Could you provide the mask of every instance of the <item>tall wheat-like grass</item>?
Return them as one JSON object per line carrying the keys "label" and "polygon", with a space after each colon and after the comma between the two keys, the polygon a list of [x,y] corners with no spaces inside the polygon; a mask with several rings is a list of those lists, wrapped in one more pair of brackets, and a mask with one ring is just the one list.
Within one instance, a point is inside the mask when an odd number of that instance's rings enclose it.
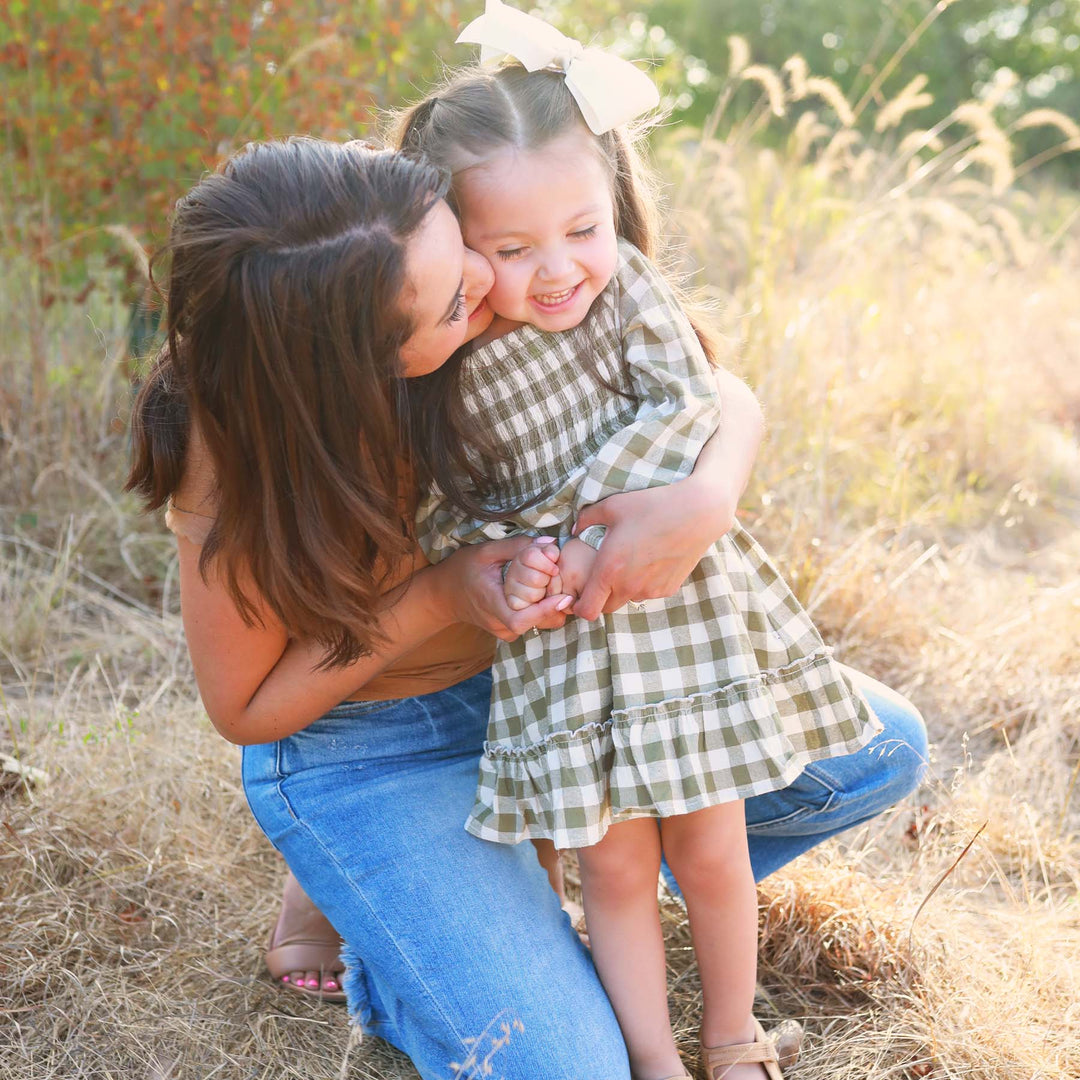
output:
{"label": "tall wheat-like grass", "polygon": [[[927,781],[913,800],[812,853],[761,886],[761,1019],[803,1018],[810,1036],[796,1079],[1080,1077],[1076,955],[1080,955],[1080,711],[1076,659],[1080,652],[1080,446],[1080,247],[1076,198],[1047,187],[1017,186],[1040,162],[1016,162],[1010,134],[1037,125],[1061,132],[1060,155],[1080,139],[1071,119],[1041,108],[1003,128],[991,98],[932,121],[932,88],[920,77],[884,100],[889,64],[855,104],[794,56],[778,71],[754,62],[745,40],[732,40],[729,81],[702,133],[675,129],[657,148],[673,194],[669,228],[695,281],[712,299],[735,366],[764,400],[770,427],[742,518],[773,554],[843,658],[909,694],[927,715],[932,745]],[[43,275],[9,229],[0,285],[0,607],[11,616],[0,621],[0,938],[0,1080],[88,1077],[415,1076],[403,1057],[375,1040],[351,1044],[343,1012],[284,997],[263,977],[260,957],[281,870],[245,809],[233,750],[214,734],[199,707],[180,634],[172,541],[118,491],[126,456],[128,311],[102,268],[89,295]],[[663,904],[676,1035],[692,1055],[701,1002],[685,912],[669,897]],[[760,96],[740,121],[728,115],[735,92]],[[898,134],[916,111],[923,130]]]}
{"label": "tall wheat-like grass", "polygon": [[[870,138],[850,127],[846,109],[805,107],[814,83],[803,59],[785,63],[788,153],[762,149],[746,128],[761,129],[761,109],[729,121],[725,92],[696,151],[685,137],[664,161],[678,192],[671,218],[689,268],[716,299],[734,361],[767,403],[771,438],[760,456],[744,520],[780,561],[829,637],[850,661],[910,693],[927,714],[935,753],[918,808],[871,825],[840,853],[819,853],[763,888],[762,963],[776,1013],[815,1016],[819,1034],[797,1076],[1072,1076],[1080,1073],[1080,1019],[1075,1008],[1078,946],[1080,715],[1080,598],[1074,570],[1080,554],[1080,324],[1072,297],[1080,293],[1080,258],[1074,202],[1049,190],[1019,190],[1010,132],[1038,125],[1057,129],[1065,152],[1077,135],[1067,116],[1036,109],[1005,129],[996,119],[994,100],[968,103],[926,130],[894,135],[907,113],[928,114],[933,100],[925,78],[916,78],[872,114]],[[774,117],[779,113],[772,82],[746,57]],[[692,1033],[697,999],[687,999],[685,1031]]]}

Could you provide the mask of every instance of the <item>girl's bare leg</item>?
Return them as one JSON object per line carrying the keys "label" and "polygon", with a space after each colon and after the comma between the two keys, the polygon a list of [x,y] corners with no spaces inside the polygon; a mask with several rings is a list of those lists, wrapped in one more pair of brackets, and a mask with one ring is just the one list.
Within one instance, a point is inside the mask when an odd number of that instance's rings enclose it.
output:
{"label": "girl's bare leg", "polygon": [[585,913],[590,935],[594,962],[622,1030],[635,1080],[661,1080],[684,1073],[672,1035],[668,1010],[665,957],[656,894],[661,851],[659,827],[654,819],[637,819],[613,825],[599,844],[578,850]]}
{"label": "girl's bare leg", "polygon": [[[749,858],[743,803],[739,801],[661,820],[663,851],[684,895],[703,991],[702,1044],[712,1047],[755,1041],[752,1013],[757,963],[757,896]],[[767,1076],[761,1064],[731,1065],[724,1080],[761,1080]]]}

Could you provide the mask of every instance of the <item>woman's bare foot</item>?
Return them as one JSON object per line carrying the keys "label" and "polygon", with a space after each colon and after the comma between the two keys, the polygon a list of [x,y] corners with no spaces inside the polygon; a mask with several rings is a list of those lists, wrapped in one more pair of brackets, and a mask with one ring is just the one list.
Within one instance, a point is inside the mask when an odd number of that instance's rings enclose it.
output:
{"label": "woman's bare foot", "polygon": [[341,939],[330,923],[311,901],[290,872],[287,876],[283,892],[281,911],[271,934],[266,954],[266,964],[271,974],[283,987],[324,1001],[343,1002],[345,997],[341,984],[343,965],[340,957]]}

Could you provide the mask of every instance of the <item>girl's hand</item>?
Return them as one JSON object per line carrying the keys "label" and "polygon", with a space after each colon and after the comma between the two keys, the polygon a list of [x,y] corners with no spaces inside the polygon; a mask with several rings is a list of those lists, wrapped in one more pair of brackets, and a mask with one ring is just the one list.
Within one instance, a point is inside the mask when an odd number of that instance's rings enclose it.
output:
{"label": "girl's hand", "polygon": [[559,580],[559,548],[554,538],[544,536],[536,538],[507,564],[503,579],[504,593],[509,607],[516,612],[539,602],[549,595],[562,595],[564,591]]}
{"label": "girl's hand", "polygon": [[721,400],[723,420],[720,427],[701,451],[692,475],[672,485],[613,495],[583,510],[575,526],[575,533],[594,523],[609,526],[590,578],[574,607],[574,614],[589,620],[622,607],[630,601],[666,597],[678,591],[709,546],[731,529],[739,499],[745,489],[764,429],[762,411],[752,391],[734,375],[722,369],[714,369],[714,377]]}
{"label": "girl's hand", "polygon": [[[587,543],[572,537],[561,550],[559,570],[562,591],[576,597],[581,594],[587,583],[598,555],[597,550]],[[570,610],[576,614],[576,605]]]}
{"label": "girl's hand", "polygon": [[502,578],[502,566],[533,544],[532,537],[522,536],[462,548],[432,569],[441,574],[440,590],[443,600],[452,616],[449,621],[467,623],[481,627],[503,641],[512,641],[532,628],[550,629],[562,626],[566,619],[566,610],[574,600],[568,595],[555,595],[517,611],[511,609],[504,594]]}

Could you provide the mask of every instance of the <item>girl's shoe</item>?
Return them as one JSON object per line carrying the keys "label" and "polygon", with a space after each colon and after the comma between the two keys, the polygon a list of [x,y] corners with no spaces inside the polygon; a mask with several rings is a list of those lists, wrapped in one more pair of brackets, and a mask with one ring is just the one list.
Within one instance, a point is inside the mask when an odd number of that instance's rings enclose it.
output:
{"label": "girl's shoe", "polygon": [[794,1067],[800,1055],[805,1035],[803,1027],[799,1022],[793,1019],[788,1019],[781,1022],[767,1033],[767,1037],[775,1046],[781,1071]]}
{"label": "girl's shoe", "polygon": [[[701,1045],[701,1062],[708,1080],[722,1080],[732,1065],[747,1063],[762,1063],[769,1080],[783,1080],[777,1049],[755,1017],[754,1022],[755,1042],[712,1047]],[[801,1027],[800,1034],[793,1047],[791,1033],[785,1031],[784,1036],[787,1043],[784,1049],[786,1064],[794,1064],[801,1046]]]}

